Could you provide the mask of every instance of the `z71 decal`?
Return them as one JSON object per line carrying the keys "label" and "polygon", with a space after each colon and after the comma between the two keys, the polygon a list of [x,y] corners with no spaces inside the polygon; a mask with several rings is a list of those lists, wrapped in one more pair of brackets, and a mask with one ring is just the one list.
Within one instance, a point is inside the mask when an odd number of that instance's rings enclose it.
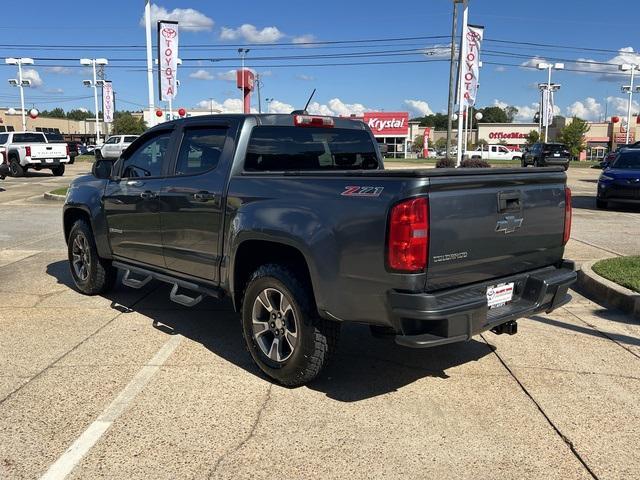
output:
{"label": "z71 decal", "polygon": [[368,197],[377,197],[381,194],[385,187],[363,186],[347,186],[341,194],[343,196]]}

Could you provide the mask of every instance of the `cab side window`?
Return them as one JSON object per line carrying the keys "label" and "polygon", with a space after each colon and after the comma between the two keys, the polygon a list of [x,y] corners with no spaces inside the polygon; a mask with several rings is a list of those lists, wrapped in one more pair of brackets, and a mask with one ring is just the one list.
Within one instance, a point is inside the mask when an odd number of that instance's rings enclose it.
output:
{"label": "cab side window", "polygon": [[206,128],[195,128],[186,130],[183,137],[178,155],[175,174],[178,175],[191,175],[205,172],[216,168],[220,159],[226,138],[226,128],[204,127]]}
{"label": "cab side window", "polygon": [[111,137],[104,143],[107,144],[114,144],[118,142],[119,137]]}
{"label": "cab side window", "polygon": [[8,139],[8,134],[0,134],[0,145],[3,145],[7,143]]}
{"label": "cab side window", "polygon": [[170,143],[171,132],[162,132],[148,139],[140,145],[123,160],[122,173],[122,178],[155,177],[162,176],[163,166],[169,159],[167,154]]}

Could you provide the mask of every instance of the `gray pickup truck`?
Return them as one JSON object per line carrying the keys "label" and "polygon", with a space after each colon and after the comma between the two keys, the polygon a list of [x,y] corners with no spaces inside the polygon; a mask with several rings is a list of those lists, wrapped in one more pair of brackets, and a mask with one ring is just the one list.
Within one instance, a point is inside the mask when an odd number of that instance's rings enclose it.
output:
{"label": "gray pickup truck", "polygon": [[241,317],[244,338],[255,363],[269,376],[287,386],[303,385],[317,376],[335,349],[341,322],[362,322],[404,346],[421,348],[464,341],[481,332],[516,333],[516,319],[552,310],[569,301],[568,288],[576,279],[573,263],[562,259],[571,224],[571,197],[562,168],[385,170],[376,141],[366,124],[352,119],[293,114],[289,115],[216,115],[187,118],[157,125],[134,141],[117,162],[96,161],[92,174],[73,179],[64,207],[63,222],[71,272],[77,288],[85,294],[102,294],[115,284],[118,269],[123,271],[122,283],[138,289],[154,278],[172,285],[170,299],[190,307],[206,296],[229,296]]}

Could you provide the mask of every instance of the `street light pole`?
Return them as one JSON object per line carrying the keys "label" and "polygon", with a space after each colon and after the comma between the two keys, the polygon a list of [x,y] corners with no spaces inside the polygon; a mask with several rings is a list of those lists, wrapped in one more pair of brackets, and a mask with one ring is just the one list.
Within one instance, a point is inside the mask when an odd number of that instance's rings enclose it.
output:
{"label": "street light pole", "polygon": [[34,60],[31,58],[11,58],[5,58],[5,63],[11,65],[17,65],[19,76],[17,80],[13,79],[9,80],[10,85],[19,87],[20,91],[21,108],[22,126],[22,130],[26,132],[26,116],[24,94],[24,86],[31,86],[31,81],[23,79],[22,65],[30,65],[34,64]]}
{"label": "street light pole", "polygon": [[84,58],[80,60],[80,64],[87,66],[91,65],[92,67],[93,80],[84,80],[83,83],[87,86],[94,88],[94,97],[95,119],[96,124],[95,128],[96,134],[96,145],[100,145],[100,137],[101,131],[99,119],[98,104],[98,82],[97,78],[96,65],[104,66],[108,64],[108,60],[104,58],[92,59]]}
{"label": "street light pole", "polygon": [[241,58],[241,96],[243,104],[243,113],[249,113],[245,107],[245,81],[244,83],[245,77],[244,73],[245,67],[245,58],[246,54],[250,51],[250,49],[244,48],[238,48],[238,52]]}
{"label": "street light pole", "polygon": [[630,140],[631,118],[631,114],[632,102],[634,86],[634,72],[640,67],[637,65],[624,64],[619,67],[621,71],[630,71],[630,86],[623,86],[622,91],[626,94],[628,90],[629,99],[628,101],[627,118],[626,139],[625,143],[629,144]]}
{"label": "street light pole", "polygon": [[267,105],[267,113],[271,113],[271,111],[270,107],[271,103],[274,99],[271,97],[267,98],[265,98],[265,101]]}
{"label": "street light pole", "polygon": [[552,89],[551,78],[551,70],[554,69],[559,70],[564,69],[564,63],[538,63],[537,68],[541,70],[547,69],[548,73],[548,81],[546,85],[547,94],[546,98],[546,102],[544,106],[544,112],[545,134],[545,142],[548,142],[549,116],[548,117],[549,102],[551,98]]}

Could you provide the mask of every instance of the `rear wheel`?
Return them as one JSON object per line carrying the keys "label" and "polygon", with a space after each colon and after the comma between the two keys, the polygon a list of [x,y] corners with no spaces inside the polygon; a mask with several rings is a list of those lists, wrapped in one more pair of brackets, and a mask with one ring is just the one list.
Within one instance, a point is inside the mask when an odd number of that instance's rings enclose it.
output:
{"label": "rear wheel", "polygon": [[9,167],[11,176],[14,177],[21,177],[24,175],[25,171],[23,167],[20,164],[17,159],[13,158],[10,162],[10,166]]}
{"label": "rear wheel", "polygon": [[63,164],[59,165],[58,165],[51,168],[51,170],[54,176],[61,176],[64,174],[65,170],[65,165]]}
{"label": "rear wheel", "polygon": [[339,333],[339,324],[319,317],[315,310],[311,286],[298,274],[288,268],[278,265],[270,264],[259,267],[252,276],[247,286],[243,300],[242,313],[243,335],[251,356],[260,369],[270,377],[284,385],[294,387],[308,383],[317,377],[335,350]]}
{"label": "rear wheel", "polygon": [[598,199],[596,199],[596,207],[599,209],[607,209],[608,205],[608,202],[604,200]]}
{"label": "rear wheel", "polygon": [[84,220],[78,220],[72,227],[68,237],[68,257],[72,276],[77,289],[84,294],[91,295],[99,294],[108,291],[114,286],[117,276],[117,271],[110,262],[99,257],[91,228]]}

